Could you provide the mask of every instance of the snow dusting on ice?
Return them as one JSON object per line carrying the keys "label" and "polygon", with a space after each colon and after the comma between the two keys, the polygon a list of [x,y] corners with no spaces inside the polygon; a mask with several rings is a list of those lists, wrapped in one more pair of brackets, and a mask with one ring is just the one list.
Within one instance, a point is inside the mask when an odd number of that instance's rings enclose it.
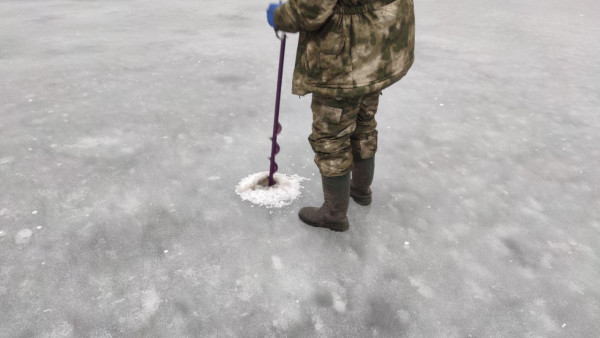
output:
{"label": "snow dusting on ice", "polygon": [[273,266],[276,270],[281,270],[283,266],[282,263],[281,258],[277,256],[273,256],[271,257]]}
{"label": "snow dusting on ice", "polygon": [[30,240],[33,233],[32,232],[30,229],[22,229],[24,230],[20,230],[15,236],[14,239],[16,244],[27,244]]}
{"label": "snow dusting on ice", "polygon": [[279,208],[288,205],[301,194],[301,186],[300,182],[307,179],[296,175],[288,176],[283,174],[275,173],[274,178],[277,183],[271,187],[266,187],[259,184],[259,182],[268,176],[269,172],[260,172],[251,175],[241,180],[234,191],[244,200],[250,201],[255,204],[269,208]]}

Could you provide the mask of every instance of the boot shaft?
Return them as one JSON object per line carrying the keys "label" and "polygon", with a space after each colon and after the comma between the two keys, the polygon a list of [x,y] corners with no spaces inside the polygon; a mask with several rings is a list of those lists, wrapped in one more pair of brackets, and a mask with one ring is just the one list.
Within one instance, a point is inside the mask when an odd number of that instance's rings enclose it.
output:
{"label": "boot shaft", "polygon": [[324,198],[324,202],[323,207],[330,211],[332,215],[343,215],[345,218],[348,209],[350,190],[350,173],[342,176],[330,177],[322,176],[322,183]]}
{"label": "boot shaft", "polygon": [[371,203],[372,195],[370,187],[373,181],[375,161],[374,162],[374,156],[370,158],[362,160],[355,160],[352,172],[351,187],[351,195],[356,202],[362,205],[368,205]]}

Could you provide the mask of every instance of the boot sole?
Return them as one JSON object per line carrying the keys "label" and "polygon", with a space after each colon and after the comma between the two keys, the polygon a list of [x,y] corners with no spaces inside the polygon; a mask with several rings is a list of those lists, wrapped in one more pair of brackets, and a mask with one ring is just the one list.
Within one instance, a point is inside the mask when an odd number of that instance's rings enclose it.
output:
{"label": "boot sole", "polygon": [[299,215],[300,220],[306,224],[315,227],[322,228],[326,228],[332,230],[332,231],[341,232],[347,231],[349,228],[349,223],[333,224],[328,224],[322,223],[312,222],[306,219]]}

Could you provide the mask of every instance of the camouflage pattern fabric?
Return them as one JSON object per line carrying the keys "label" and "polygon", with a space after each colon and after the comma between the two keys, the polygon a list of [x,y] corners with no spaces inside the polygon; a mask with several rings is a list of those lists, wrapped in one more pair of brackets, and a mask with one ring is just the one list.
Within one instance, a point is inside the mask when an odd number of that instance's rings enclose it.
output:
{"label": "camouflage pattern fabric", "polygon": [[373,157],[377,150],[377,135],[375,115],[378,107],[380,91],[366,96],[350,99],[338,99],[314,94],[311,106],[313,117],[312,133],[309,137],[310,144],[315,153],[315,161],[322,175],[327,177],[342,176],[351,171],[353,159],[365,159]]}
{"label": "camouflage pattern fabric", "polygon": [[401,79],[408,71],[414,60],[415,21],[413,0],[289,0],[277,9],[274,16],[276,29],[288,32],[300,32],[294,72],[292,92],[298,95],[304,95],[310,93],[333,97],[356,97],[380,91]]}

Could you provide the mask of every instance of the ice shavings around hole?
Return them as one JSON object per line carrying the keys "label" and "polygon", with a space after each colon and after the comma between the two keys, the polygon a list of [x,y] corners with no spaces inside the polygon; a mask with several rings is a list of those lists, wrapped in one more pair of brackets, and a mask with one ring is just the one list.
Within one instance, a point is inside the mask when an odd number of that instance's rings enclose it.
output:
{"label": "ice shavings around hole", "polygon": [[277,183],[271,187],[266,187],[259,184],[259,182],[268,176],[269,172],[260,172],[251,175],[241,180],[234,191],[244,200],[250,201],[255,204],[269,208],[279,208],[288,205],[300,195],[301,186],[300,182],[307,179],[297,175],[288,176],[283,174],[275,173],[274,178]]}

